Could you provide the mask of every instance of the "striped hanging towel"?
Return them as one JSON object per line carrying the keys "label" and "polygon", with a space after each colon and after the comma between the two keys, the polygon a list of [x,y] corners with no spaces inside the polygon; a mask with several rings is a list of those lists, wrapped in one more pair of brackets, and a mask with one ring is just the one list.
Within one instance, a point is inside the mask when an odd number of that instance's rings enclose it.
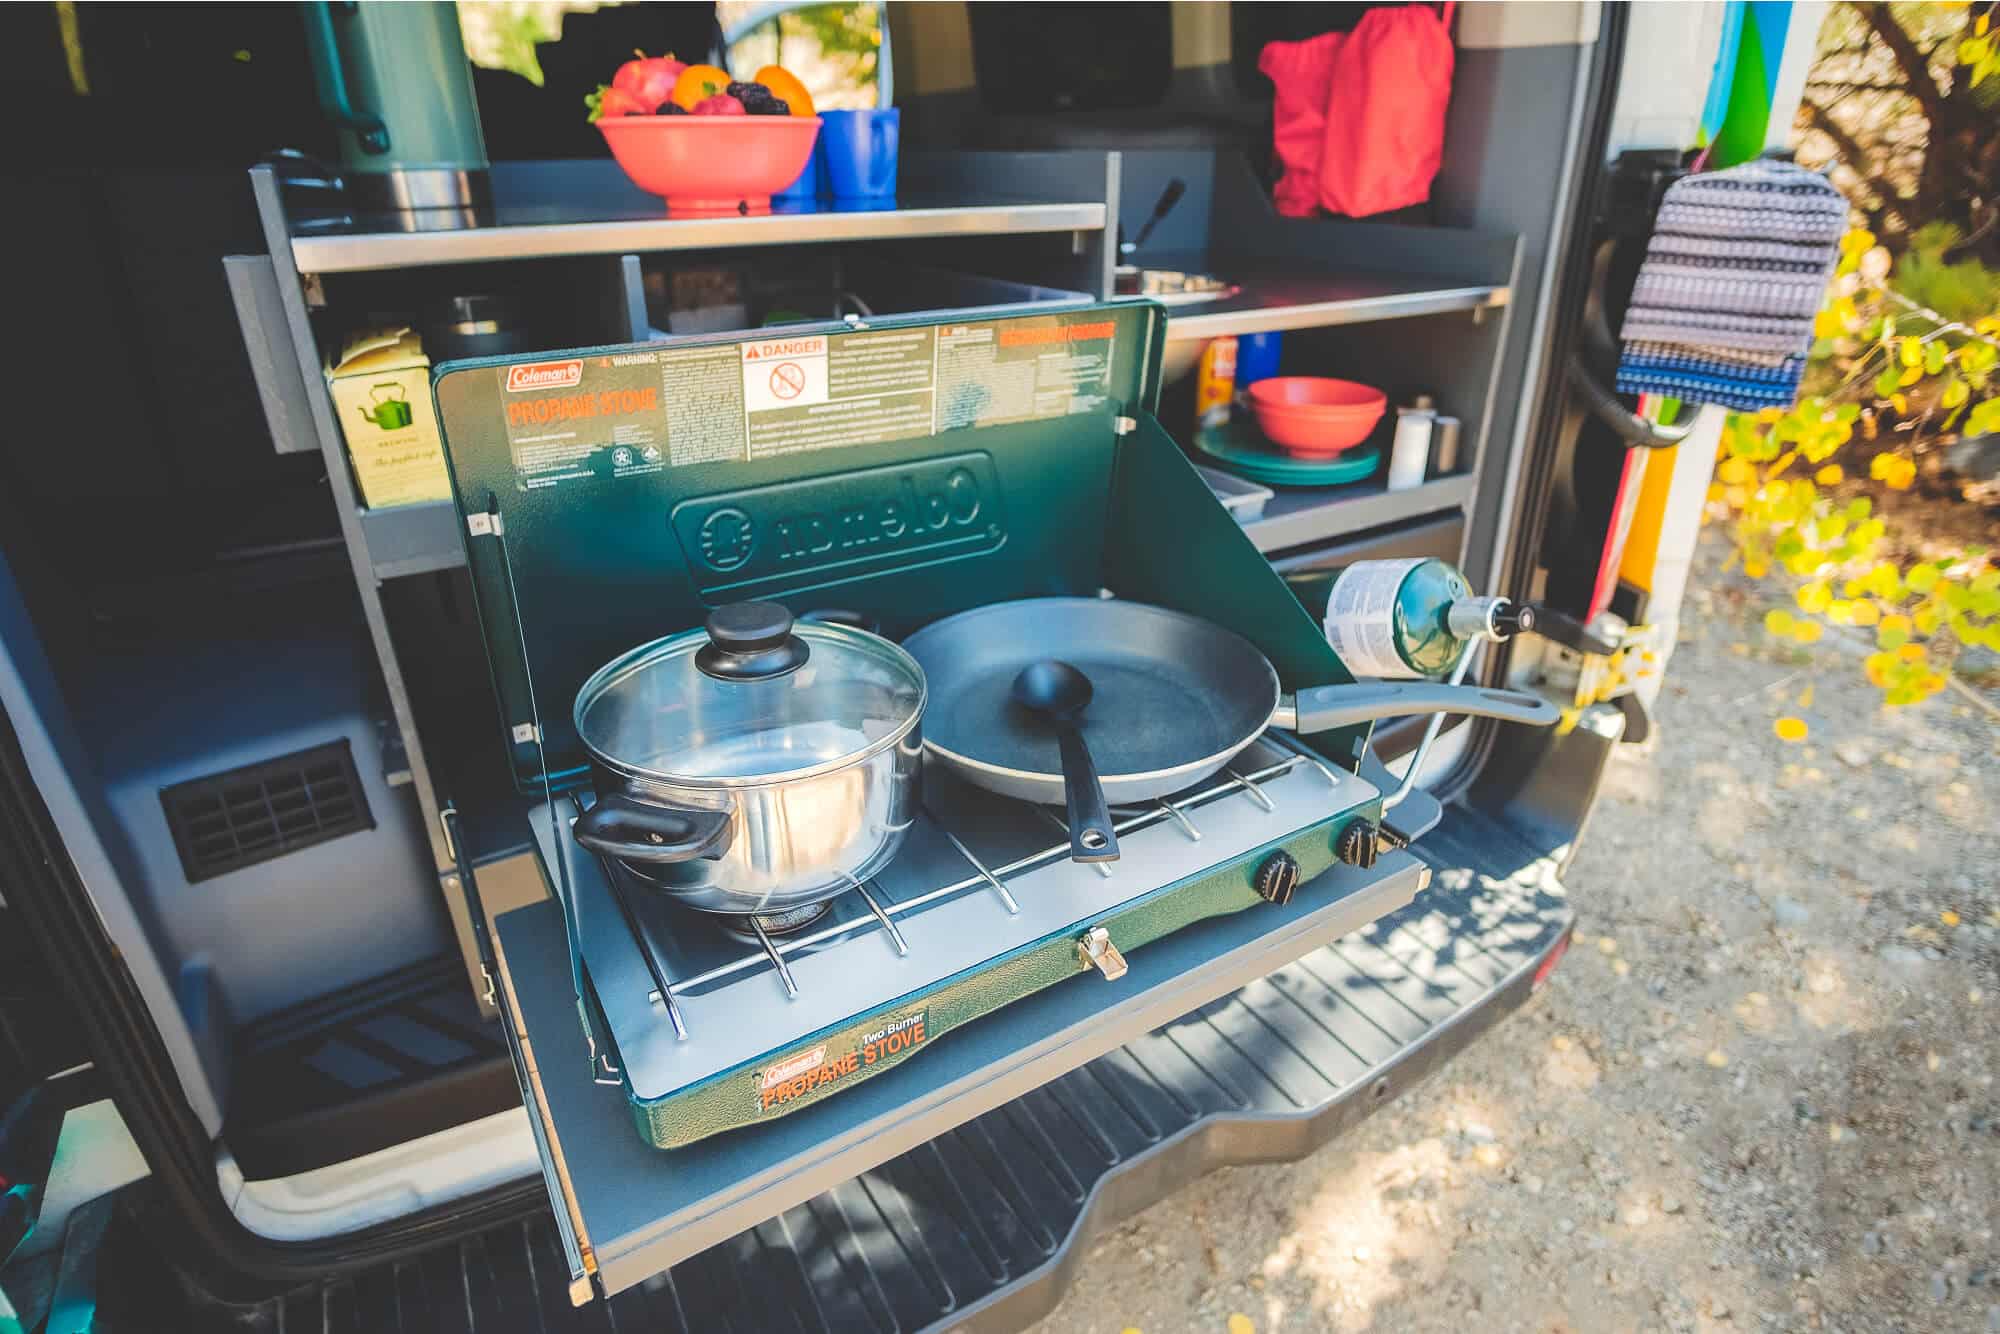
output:
{"label": "striped hanging towel", "polygon": [[1615,385],[1621,393],[1664,395],[1746,411],[1793,404],[1812,339],[1813,321],[1835,264],[1848,213],[1846,201],[1824,177],[1788,162],[1759,160],[1721,171],[1691,175],[1668,187],[1622,329],[1624,347]]}

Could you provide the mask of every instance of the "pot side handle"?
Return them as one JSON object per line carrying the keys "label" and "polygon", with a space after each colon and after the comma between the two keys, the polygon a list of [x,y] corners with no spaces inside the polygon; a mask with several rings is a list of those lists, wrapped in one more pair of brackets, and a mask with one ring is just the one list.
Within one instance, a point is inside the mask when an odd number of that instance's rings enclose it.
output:
{"label": "pot side handle", "polygon": [[1561,717],[1559,708],[1539,696],[1517,691],[1421,682],[1369,682],[1313,687],[1282,699],[1272,724],[1304,735],[1386,718],[1425,713],[1453,713],[1489,717],[1536,726],[1554,725]]}
{"label": "pot side handle", "polygon": [[665,864],[720,857],[730,846],[732,827],[730,812],[678,808],[615,793],[604,796],[575,822],[571,830],[580,845],[602,855],[638,864]]}

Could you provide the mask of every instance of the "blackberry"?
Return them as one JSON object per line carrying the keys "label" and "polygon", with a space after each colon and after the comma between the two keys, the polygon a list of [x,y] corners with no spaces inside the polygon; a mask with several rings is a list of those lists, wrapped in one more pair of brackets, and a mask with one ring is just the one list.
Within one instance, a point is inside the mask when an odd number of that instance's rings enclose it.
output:
{"label": "blackberry", "polygon": [[767,86],[756,82],[732,81],[725,90],[742,103],[748,115],[790,115],[789,104],[776,97]]}
{"label": "blackberry", "polygon": [[686,115],[690,114],[685,108],[674,102],[668,101],[660,105],[656,113],[660,115]]}

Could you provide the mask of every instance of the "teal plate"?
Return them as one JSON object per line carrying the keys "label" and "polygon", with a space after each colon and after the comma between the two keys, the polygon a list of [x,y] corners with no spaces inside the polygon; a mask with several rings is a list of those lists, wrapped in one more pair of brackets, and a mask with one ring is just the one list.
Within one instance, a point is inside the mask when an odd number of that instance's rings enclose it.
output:
{"label": "teal plate", "polygon": [[1325,486],[1359,482],[1372,476],[1381,464],[1380,446],[1368,445],[1354,447],[1328,459],[1302,459],[1276,452],[1250,421],[1236,419],[1222,425],[1203,427],[1197,432],[1194,443],[1200,453],[1237,475],[1266,484],[1290,486]]}

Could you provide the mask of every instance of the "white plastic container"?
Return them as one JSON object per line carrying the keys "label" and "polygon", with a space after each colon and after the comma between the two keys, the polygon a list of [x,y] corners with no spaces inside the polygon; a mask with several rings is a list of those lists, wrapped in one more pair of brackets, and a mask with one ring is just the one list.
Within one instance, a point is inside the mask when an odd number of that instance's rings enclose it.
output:
{"label": "white plastic container", "polygon": [[1388,491],[1408,489],[1420,485],[1425,479],[1430,457],[1431,438],[1436,415],[1425,398],[1419,398],[1419,406],[1399,407],[1385,484]]}

